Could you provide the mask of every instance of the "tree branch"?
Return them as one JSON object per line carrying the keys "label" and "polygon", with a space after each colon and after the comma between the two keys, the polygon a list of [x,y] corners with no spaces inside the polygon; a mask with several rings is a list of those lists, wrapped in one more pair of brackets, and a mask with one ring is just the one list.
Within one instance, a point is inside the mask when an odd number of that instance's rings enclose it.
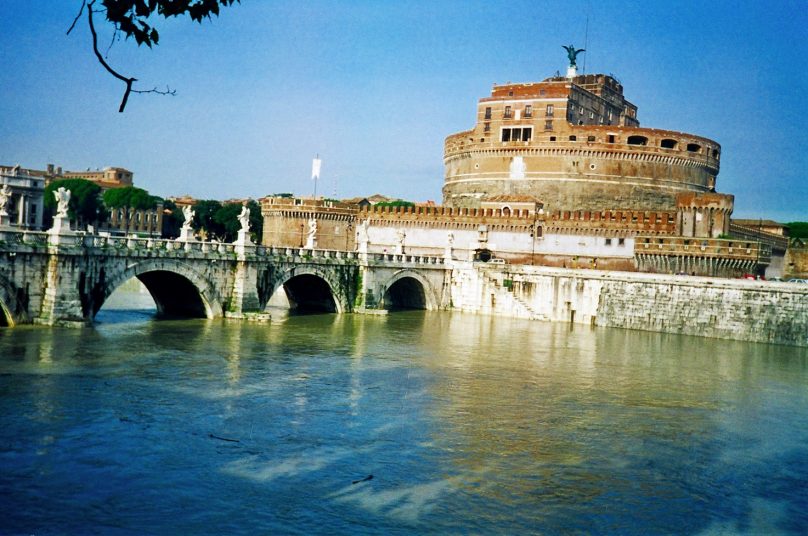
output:
{"label": "tree branch", "polygon": [[92,0],[87,6],[88,14],[88,24],[92,36],[93,46],[93,51],[99,62],[112,76],[122,81],[126,84],[126,89],[119,107],[119,113],[124,112],[129,97],[131,93],[154,93],[162,95],[175,95],[176,91],[167,87],[165,91],[154,88],[150,90],[135,90],[132,86],[137,79],[133,77],[127,77],[122,75],[113,69],[106,61],[98,48],[98,36],[94,26],[93,15],[93,5],[96,0]]}
{"label": "tree branch", "polygon": [[71,25],[65,35],[69,35],[74,28],[77,22],[81,16],[83,12],[83,10],[86,4],[86,0],[82,0],[82,4],[78,13],[74,19]]}

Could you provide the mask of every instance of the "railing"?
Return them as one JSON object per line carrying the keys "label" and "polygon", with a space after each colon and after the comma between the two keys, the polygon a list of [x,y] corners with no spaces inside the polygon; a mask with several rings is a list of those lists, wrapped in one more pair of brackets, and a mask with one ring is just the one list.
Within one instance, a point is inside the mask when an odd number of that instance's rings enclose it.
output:
{"label": "railing", "polygon": [[[59,246],[68,249],[80,248],[103,254],[119,255],[134,254],[149,252],[163,252],[171,256],[188,255],[227,255],[236,253],[242,250],[247,256],[265,258],[280,258],[292,261],[321,261],[336,260],[357,261],[366,259],[376,263],[387,263],[429,265],[444,265],[444,258],[435,256],[382,253],[361,254],[354,251],[281,247],[277,246],[249,245],[240,246],[234,243],[195,241],[98,235],[82,233],[59,234]],[[0,249],[13,250],[25,247],[47,247],[52,236],[46,232],[8,230],[0,230]]]}
{"label": "railing", "polygon": [[771,247],[765,243],[755,242],[747,242],[729,239],[719,239],[646,236],[636,236],[635,241],[635,255],[710,257],[717,257],[736,260],[751,260],[756,261],[760,264],[768,264],[771,260]]}
{"label": "railing", "polygon": [[731,222],[729,230],[731,236],[746,240],[762,241],[774,248],[784,251],[788,248],[788,238],[786,237],[766,232],[754,227],[741,225]]}

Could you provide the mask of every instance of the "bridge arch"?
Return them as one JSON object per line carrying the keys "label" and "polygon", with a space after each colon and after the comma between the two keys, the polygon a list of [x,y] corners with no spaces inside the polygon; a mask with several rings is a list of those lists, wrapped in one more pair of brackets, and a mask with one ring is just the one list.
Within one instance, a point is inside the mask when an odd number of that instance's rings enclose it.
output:
{"label": "bridge arch", "polygon": [[382,298],[381,306],[390,309],[414,309],[437,310],[440,302],[432,285],[429,280],[415,270],[404,269],[397,272],[383,285],[381,294]]}
{"label": "bridge arch", "polygon": [[18,300],[19,292],[17,288],[11,281],[0,275],[0,327],[13,327],[18,320],[20,320],[19,316],[25,312]]}
{"label": "bridge arch", "polygon": [[280,273],[273,282],[269,296],[273,296],[276,292],[283,291],[290,300],[307,310],[342,313],[350,311],[350,301],[344,290],[337,273],[332,270],[325,269],[317,265],[300,265]]}
{"label": "bridge arch", "polygon": [[164,259],[147,259],[129,265],[106,281],[100,280],[92,292],[91,301],[92,305],[91,317],[94,317],[112,293],[125,282],[136,277],[146,286],[155,302],[159,314],[211,318],[222,314],[223,308],[221,297],[209,280],[185,263],[175,260],[168,262]]}

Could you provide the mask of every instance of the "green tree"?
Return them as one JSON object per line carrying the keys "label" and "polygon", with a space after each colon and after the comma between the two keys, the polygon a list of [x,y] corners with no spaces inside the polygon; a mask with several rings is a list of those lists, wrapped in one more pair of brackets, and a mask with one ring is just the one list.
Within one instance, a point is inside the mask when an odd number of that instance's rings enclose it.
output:
{"label": "green tree", "polygon": [[158,197],[150,195],[146,190],[131,186],[126,187],[110,189],[103,193],[103,200],[106,207],[117,210],[122,208],[126,233],[130,230],[131,223],[130,212],[133,210],[144,210],[155,209],[162,200]]}
{"label": "green tree", "polygon": [[224,239],[225,228],[213,218],[216,212],[222,208],[222,204],[218,201],[214,200],[202,200],[193,205],[194,214],[193,223],[194,227],[204,232],[205,236],[210,239]]}
{"label": "green tree", "polygon": [[184,222],[184,216],[181,209],[177,206],[175,202],[170,200],[163,200],[163,208],[164,212],[163,221],[162,238],[176,238],[179,236],[180,230]]}
{"label": "green tree", "polygon": [[107,21],[113,25],[114,30],[113,39],[121,32],[126,38],[133,37],[138,45],[145,45],[151,47],[158,44],[159,34],[156,28],[152,26],[155,15],[167,19],[171,17],[189,16],[192,20],[201,23],[205,19],[219,14],[220,8],[232,5],[241,0],[89,0],[82,0],[80,10],[66,33],[70,34],[86,8],[88,25],[92,38],[92,47],[97,60],[108,73],[127,85],[118,111],[123,113],[131,93],[154,93],[174,96],[176,92],[167,87],[165,91],[155,88],[148,90],[139,90],[132,87],[137,78],[124,76],[110,66],[106,59],[106,55],[102,54],[98,47],[98,36],[95,26],[94,15],[103,13]]}
{"label": "green tree", "polygon": [[238,218],[242,208],[242,204],[233,203],[222,205],[213,216],[215,222],[222,227],[223,233],[221,237],[224,242],[232,242],[237,238],[237,234],[241,227]]}
{"label": "green tree", "polygon": [[[222,234],[218,237],[227,242],[231,242],[237,239],[238,233],[241,227],[238,217],[241,212],[243,205],[238,203],[223,204],[213,215],[214,222],[222,229]],[[246,204],[251,213],[249,218],[251,239],[256,243],[260,243],[261,239],[263,224],[263,219],[260,213],[260,207],[256,201],[251,200]]]}
{"label": "green tree", "polygon": [[258,244],[261,244],[263,229],[263,217],[261,214],[261,209],[259,203],[254,200],[250,200],[247,205],[250,210],[250,227],[253,241]]}
{"label": "green tree", "polygon": [[376,203],[374,206],[379,207],[414,207],[415,203],[409,201],[399,200],[395,200],[393,201],[389,201]]}
{"label": "green tree", "polygon": [[808,222],[791,222],[786,224],[789,228],[789,236],[792,238],[808,238]]}
{"label": "green tree", "polygon": [[97,224],[107,218],[107,212],[100,195],[101,189],[98,185],[86,179],[77,178],[53,181],[45,188],[44,197],[44,204],[51,214],[57,209],[57,202],[53,193],[62,186],[72,193],[68,205],[68,215],[70,219],[76,221],[78,227],[83,227],[89,224]]}

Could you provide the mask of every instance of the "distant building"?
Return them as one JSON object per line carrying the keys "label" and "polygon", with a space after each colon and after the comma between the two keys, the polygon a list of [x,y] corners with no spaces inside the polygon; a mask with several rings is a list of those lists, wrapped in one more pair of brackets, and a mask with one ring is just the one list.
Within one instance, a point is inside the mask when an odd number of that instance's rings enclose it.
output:
{"label": "distant building", "polygon": [[[102,193],[107,190],[134,186],[133,172],[121,167],[107,167],[101,170],[69,171],[53,164],[47,164],[46,170],[26,170],[30,176],[42,184],[43,188],[56,180],[83,179],[95,183],[101,188]],[[155,209],[139,210],[110,209],[109,218],[96,230],[118,234],[133,233],[152,236],[160,236],[162,227],[163,215],[162,202]],[[39,226],[42,226],[42,207],[39,211]]]}
{"label": "distant building", "polygon": [[13,166],[0,166],[0,188],[7,184],[11,192],[11,196],[7,203],[8,221],[10,225],[21,229],[40,230],[43,224],[44,202],[44,192],[45,182],[43,178],[35,175],[31,170],[23,169],[18,165]]}

